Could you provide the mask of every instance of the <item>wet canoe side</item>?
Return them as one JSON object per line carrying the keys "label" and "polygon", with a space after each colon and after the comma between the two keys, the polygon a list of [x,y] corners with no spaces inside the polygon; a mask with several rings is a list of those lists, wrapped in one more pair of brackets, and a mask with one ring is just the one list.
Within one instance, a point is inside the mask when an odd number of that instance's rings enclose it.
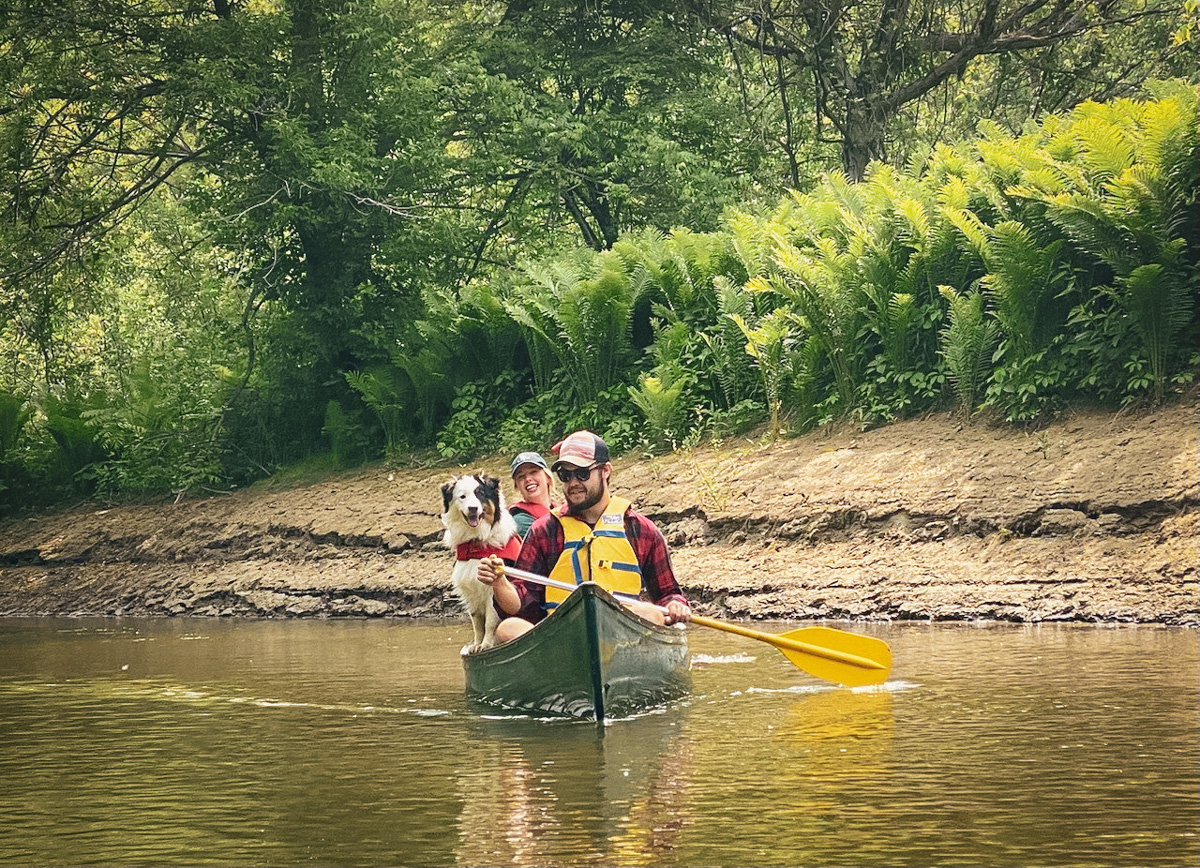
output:
{"label": "wet canoe side", "polygon": [[468,697],[475,701],[502,708],[595,720],[628,716],[684,695],[691,689],[686,633],[683,629],[659,627],[633,615],[597,584],[583,583],[558,608],[531,631],[513,641],[478,654],[463,657]]}

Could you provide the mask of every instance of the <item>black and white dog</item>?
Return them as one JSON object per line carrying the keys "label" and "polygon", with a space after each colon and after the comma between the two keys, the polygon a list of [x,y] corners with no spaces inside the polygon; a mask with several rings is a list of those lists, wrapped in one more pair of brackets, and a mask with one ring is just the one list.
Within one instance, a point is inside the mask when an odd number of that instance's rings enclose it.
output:
{"label": "black and white dog", "polygon": [[494,606],[491,589],[476,578],[477,567],[482,557],[495,553],[508,561],[514,560],[520,548],[516,522],[506,507],[499,478],[482,473],[453,477],[442,486],[443,502],[444,544],[457,553],[451,581],[471,619],[474,632],[473,642],[463,647],[462,654],[471,654],[495,646],[495,630],[500,618]]}

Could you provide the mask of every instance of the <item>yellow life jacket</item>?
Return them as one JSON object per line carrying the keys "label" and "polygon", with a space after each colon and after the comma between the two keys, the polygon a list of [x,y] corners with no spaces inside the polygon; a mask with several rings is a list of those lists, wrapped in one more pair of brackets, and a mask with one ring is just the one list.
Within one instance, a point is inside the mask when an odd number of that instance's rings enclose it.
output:
{"label": "yellow life jacket", "polygon": [[[585,522],[570,515],[557,515],[564,532],[564,549],[550,574],[550,578],[575,585],[592,580],[611,592],[638,596],[641,591],[641,572],[633,549],[625,533],[624,515],[631,503],[623,498],[612,497],[594,529]],[[556,588],[546,587],[546,609],[553,609],[566,598],[567,592]]]}

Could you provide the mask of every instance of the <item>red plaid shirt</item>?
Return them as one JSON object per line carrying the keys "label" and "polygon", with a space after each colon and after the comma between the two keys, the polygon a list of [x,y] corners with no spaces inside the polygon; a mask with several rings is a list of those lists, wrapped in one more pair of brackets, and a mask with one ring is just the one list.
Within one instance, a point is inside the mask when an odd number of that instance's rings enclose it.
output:
{"label": "red plaid shirt", "polygon": [[[637,559],[642,576],[642,596],[659,605],[675,600],[690,605],[676,582],[664,536],[650,519],[630,508],[624,515],[625,532]],[[565,547],[565,534],[557,516],[552,513],[534,522],[523,541],[520,553],[514,565],[518,569],[544,576],[549,576]],[[513,578],[512,583],[521,600],[521,607],[516,616],[536,623],[545,617],[545,587]]]}

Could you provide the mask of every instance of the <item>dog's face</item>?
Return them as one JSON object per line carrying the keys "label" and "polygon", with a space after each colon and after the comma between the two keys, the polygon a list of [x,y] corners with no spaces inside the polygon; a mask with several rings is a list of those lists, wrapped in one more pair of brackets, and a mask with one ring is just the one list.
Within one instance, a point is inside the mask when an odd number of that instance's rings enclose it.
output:
{"label": "dog's face", "polygon": [[459,518],[472,528],[477,528],[482,522],[492,526],[495,522],[500,505],[500,482],[498,478],[485,474],[476,474],[459,477],[453,477],[442,486],[444,512],[443,521],[448,527],[451,521]]}

